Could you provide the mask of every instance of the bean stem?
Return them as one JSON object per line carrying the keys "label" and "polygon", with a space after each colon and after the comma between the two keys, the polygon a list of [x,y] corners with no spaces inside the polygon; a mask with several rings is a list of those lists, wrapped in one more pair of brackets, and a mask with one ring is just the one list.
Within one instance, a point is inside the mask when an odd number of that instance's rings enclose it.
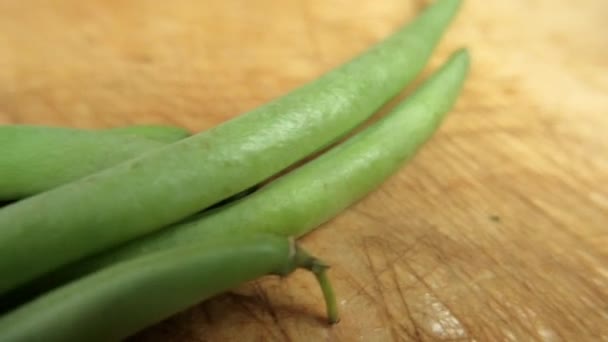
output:
{"label": "bean stem", "polygon": [[296,254],[295,259],[297,264],[313,273],[321,289],[326,305],[326,310],[329,323],[334,324],[339,322],[339,316],[336,298],[333,288],[327,274],[329,267],[328,265],[319,259],[312,256],[298,245],[296,245]]}

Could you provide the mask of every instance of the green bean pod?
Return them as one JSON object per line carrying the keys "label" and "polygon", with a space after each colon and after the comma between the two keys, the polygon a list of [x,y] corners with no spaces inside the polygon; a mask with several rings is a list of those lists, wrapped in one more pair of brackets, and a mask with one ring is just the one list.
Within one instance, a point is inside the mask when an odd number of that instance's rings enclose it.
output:
{"label": "green bean pod", "polygon": [[461,90],[469,68],[469,55],[465,49],[457,52],[415,92],[386,116],[333,149],[242,199],[167,228],[145,237],[63,268],[10,293],[5,301],[13,306],[51,288],[83,275],[119,262],[148,253],[196,241],[247,234],[264,233],[300,237],[334,216],[363,197],[382,183],[412,157],[436,130],[445,114],[452,106]]}
{"label": "green bean pod", "polygon": [[138,125],[99,130],[90,130],[60,127],[25,125],[0,125],[0,200],[4,201],[25,198],[75,180],[117,164],[169,143],[182,139],[187,136],[187,131],[179,127],[158,125]]}
{"label": "green bean pod", "polygon": [[423,12],[412,23],[358,57],[315,81],[259,108],[213,128],[76,181],[7,206],[0,210],[0,294],[61,266],[149,233],[176,222],[266,179],[339,138],[363,121],[411,80],[423,66],[459,6],[460,0],[440,0]]}
{"label": "green bean pod", "polygon": [[270,235],[260,235],[235,239],[211,240],[186,245],[137,258],[105,269],[48,293],[34,301],[0,318],[0,342],[26,342],[117,341],[127,337],[144,328],[208,298],[229,290],[245,282],[267,275],[287,275],[298,268],[308,269],[314,273],[320,283],[326,302],[328,318],[331,323],[337,322],[338,316],[335,297],[325,273],[327,266],[294,244],[294,240]]}
{"label": "green bean pod", "polygon": [[116,135],[127,135],[141,137],[161,142],[170,143],[183,139],[191,135],[191,134],[188,130],[178,126],[163,125],[155,124],[138,124],[136,125],[132,125],[116,127],[105,129],[100,132]]}
{"label": "green bean pod", "polygon": [[109,258],[113,254],[116,262],[126,257],[181,244],[193,240],[252,233],[270,233],[288,236],[301,237],[312,229],[332,218],[379,186],[402,167],[433,135],[459,95],[469,70],[470,56],[465,48],[454,53],[444,65],[407,98],[381,119],[339,145],[242,199],[150,235],[133,241],[106,253]]}

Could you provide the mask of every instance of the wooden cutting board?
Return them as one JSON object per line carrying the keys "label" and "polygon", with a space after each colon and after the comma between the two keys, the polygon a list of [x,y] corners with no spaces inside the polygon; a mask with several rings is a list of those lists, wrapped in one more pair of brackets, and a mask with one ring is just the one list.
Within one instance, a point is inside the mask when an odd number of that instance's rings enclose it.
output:
{"label": "wooden cutting board", "polygon": [[[301,271],[286,279],[264,278],[179,314],[135,336],[132,341],[357,341],[430,340],[521,341],[608,341],[608,45],[608,0],[522,0],[500,1],[468,0],[435,54],[426,73],[439,65],[454,49],[466,45],[472,50],[472,74],[458,103],[438,133],[410,164],[362,201],[302,240],[305,245],[332,264],[331,273],[339,298],[342,321],[332,328],[323,323],[324,311],[321,295],[310,275]],[[196,0],[154,1],[4,0],[0,2],[0,123],[58,124],[79,127],[105,127],[137,123],[172,123],[197,131],[209,128],[277,97],[341,63],[392,32],[398,26],[412,18],[428,2],[410,0],[206,1]]]}

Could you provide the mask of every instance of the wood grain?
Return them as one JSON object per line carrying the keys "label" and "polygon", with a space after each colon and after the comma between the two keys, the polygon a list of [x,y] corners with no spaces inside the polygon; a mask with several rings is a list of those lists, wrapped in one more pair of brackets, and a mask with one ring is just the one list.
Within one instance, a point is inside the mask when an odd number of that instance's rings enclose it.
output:
{"label": "wood grain", "polygon": [[[265,278],[183,312],[133,337],[132,341],[432,341],[436,340],[515,341],[608,341],[608,77],[608,1],[523,0],[499,1],[468,0],[433,58],[426,73],[439,65],[455,48],[465,45],[472,50],[473,70],[462,97],[440,131],[415,160],[368,197],[305,238],[303,244],[333,264],[331,274],[340,298],[341,323],[331,328],[323,324],[323,303],[312,277],[300,272],[286,279]],[[134,123],[175,123],[196,131],[211,127],[282,94],[350,58],[412,17],[427,1],[395,0],[321,1],[221,1],[7,0],[0,1],[0,123],[58,124],[79,127],[104,127]]]}

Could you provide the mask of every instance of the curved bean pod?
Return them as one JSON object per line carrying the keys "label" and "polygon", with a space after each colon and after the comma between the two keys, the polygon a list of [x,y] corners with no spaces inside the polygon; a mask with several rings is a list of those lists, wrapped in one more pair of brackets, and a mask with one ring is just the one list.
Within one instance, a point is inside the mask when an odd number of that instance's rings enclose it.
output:
{"label": "curved bean pod", "polygon": [[454,53],[446,63],[414,92],[383,118],[337,146],[297,169],[281,177],[247,197],[199,216],[195,218],[124,245],[107,254],[115,256],[118,261],[130,254],[134,255],[168,247],[194,240],[256,232],[262,232],[299,237],[336,215],[375,189],[401,168],[432,136],[458,97],[468,73],[470,58],[468,51],[464,49]]}
{"label": "curved bean pod", "polygon": [[108,268],[76,281],[49,293],[5,316],[0,319],[0,340],[6,342],[24,342],[117,341],[127,337],[141,329],[208,298],[231,289],[243,283],[265,275],[273,274],[286,276],[297,268],[304,268],[312,271],[317,276],[325,297],[330,323],[338,322],[337,307],[333,292],[324,272],[327,266],[295,245],[292,239],[268,235],[219,240],[210,240],[200,243],[186,245],[137,258]]}
{"label": "curved bean pod", "polygon": [[4,201],[21,199],[56,187],[117,164],[124,161],[183,138],[187,136],[187,132],[179,127],[155,125],[139,125],[101,130],[89,130],[59,127],[24,125],[0,125],[0,200]]}
{"label": "curved bean pod", "polygon": [[176,222],[266,179],[339,138],[368,117],[415,76],[425,63],[436,43],[458,8],[460,0],[440,0],[423,12],[412,23],[358,57],[315,81],[257,109],[204,132],[149,152],[141,156],[87,177],[7,206],[0,210],[0,294],[61,266],[149,233]]}
{"label": "curved bean pod", "polygon": [[447,111],[451,108],[461,89],[469,69],[469,56],[467,50],[461,50],[453,55],[448,62],[408,98],[385,117],[346,141],[310,162],[272,182],[254,193],[240,200],[190,219],[188,222],[175,225],[96,256],[77,262],[25,286],[10,294],[13,305],[65,282],[109,265],[148,253],[192,242],[244,234],[263,233],[300,237],[334,216],[363,197],[377,187],[402,166],[432,136]]}

